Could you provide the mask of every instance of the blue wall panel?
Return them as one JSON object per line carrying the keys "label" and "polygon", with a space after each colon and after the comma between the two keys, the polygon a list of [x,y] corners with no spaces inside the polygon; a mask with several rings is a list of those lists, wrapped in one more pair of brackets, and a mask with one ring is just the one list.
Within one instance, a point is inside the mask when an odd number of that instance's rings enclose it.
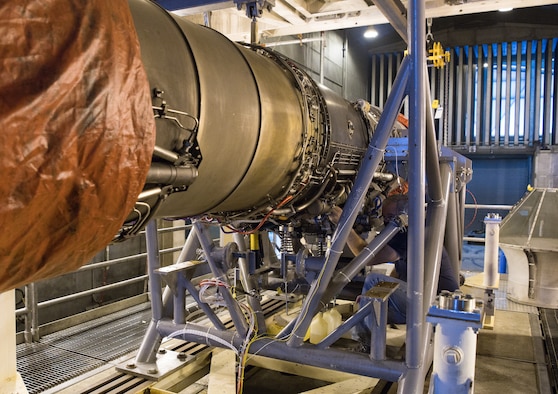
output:
{"label": "blue wall panel", "polygon": [[[532,157],[507,158],[498,157],[500,158],[473,158],[473,176],[471,182],[467,185],[468,191],[466,201],[467,204],[474,204],[476,198],[476,203],[480,204],[513,205],[524,195],[527,189],[527,185],[532,184]],[[474,209],[467,209],[465,217],[466,235],[475,232],[484,232],[484,228],[483,219],[490,210],[480,209],[476,210],[476,216]],[[495,211],[503,216],[508,212],[506,211]]]}

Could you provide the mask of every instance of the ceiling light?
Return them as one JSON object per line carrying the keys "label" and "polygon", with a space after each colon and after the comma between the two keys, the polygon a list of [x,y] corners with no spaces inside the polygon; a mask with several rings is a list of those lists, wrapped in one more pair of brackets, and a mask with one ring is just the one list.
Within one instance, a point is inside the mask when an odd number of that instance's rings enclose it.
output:
{"label": "ceiling light", "polygon": [[499,9],[499,12],[508,12],[514,9],[510,7],[508,8],[503,8]]}
{"label": "ceiling light", "polygon": [[364,37],[367,38],[374,38],[378,36],[379,35],[378,31],[373,28],[368,28],[364,33]]}

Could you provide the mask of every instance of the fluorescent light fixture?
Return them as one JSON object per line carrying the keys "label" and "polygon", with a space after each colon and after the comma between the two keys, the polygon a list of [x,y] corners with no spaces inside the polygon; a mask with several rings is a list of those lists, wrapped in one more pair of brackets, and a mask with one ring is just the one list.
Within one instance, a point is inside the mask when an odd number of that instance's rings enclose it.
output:
{"label": "fluorescent light fixture", "polygon": [[364,33],[364,37],[367,38],[373,38],[378,37],[379,34],[378,31],[373,28],[368,28]]}
{"label": "fluorescent light fixture", "polygon": [[511,7],[508,8],[503,8],[499,9],[499,12],[508,12],[514,9]]}

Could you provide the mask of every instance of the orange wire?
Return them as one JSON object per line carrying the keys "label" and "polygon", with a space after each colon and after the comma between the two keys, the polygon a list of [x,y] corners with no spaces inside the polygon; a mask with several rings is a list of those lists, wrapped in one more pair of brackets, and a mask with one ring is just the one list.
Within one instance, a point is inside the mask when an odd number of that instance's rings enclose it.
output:
{"label": "orange wire", "polygon": [[262,220],[255,229],[253,229],[249,231],[240,231],[233,228],[229,226],[226,227],[230,228],[233,232],[243,235],[246,235],[254,233],[259,230],[275,210],[281,207],[290,201],[294,196],[293,195],[289,195],[284,199],[274,208],[267,213]]}
{"label": "orange wire", "polygon": [[401,123],[404,127],[408,128],[409,127],[409,123],[408,118],[406,118],[403,114],[399,113],[397,116],[397,121]]}

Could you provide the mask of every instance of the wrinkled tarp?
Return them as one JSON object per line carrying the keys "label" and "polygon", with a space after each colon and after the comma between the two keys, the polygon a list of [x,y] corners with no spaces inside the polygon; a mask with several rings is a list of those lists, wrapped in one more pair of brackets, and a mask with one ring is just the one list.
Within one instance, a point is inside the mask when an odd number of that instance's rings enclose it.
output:
{"label": "wrinkled tarp", "polygon": [[150,163],[155,134],[148,83],[139,54],[139,45],[127,2],[108,0],[13,0],[0,3],[0,175],[0,292],[34,281],[77,269],[109,243],[132,208],[142,188]]}

